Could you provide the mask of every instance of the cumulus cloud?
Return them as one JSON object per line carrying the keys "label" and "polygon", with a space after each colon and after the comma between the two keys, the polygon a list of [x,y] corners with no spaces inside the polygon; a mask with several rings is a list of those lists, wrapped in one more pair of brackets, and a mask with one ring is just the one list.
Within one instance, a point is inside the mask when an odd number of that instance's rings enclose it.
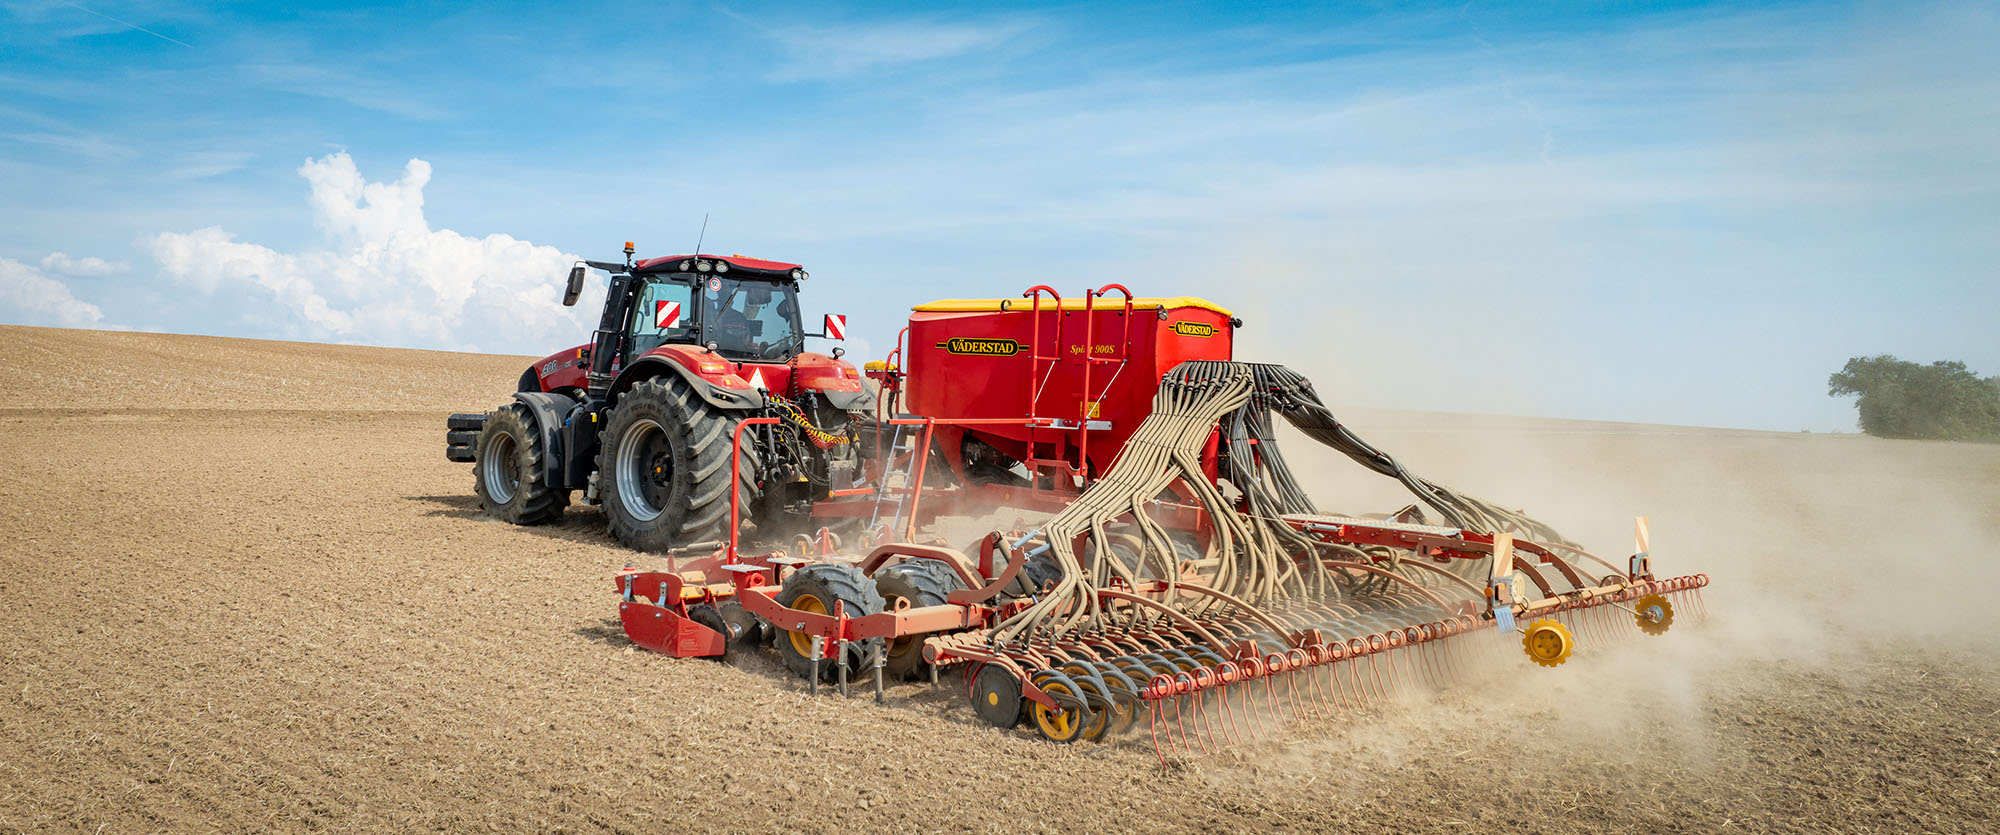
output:
{"label": "cumulus cloud", "polygon": [[423,192],[432,172],[428,162],[412,158],[396,181],[368,183],[345,152],[306,161],[298,171],[310,186],[310,204],[324,247],[289,254],[240,240],[220,226],[158,235],[147,243],[166,277],[203,295],[236,299],[235,305],[262,319],[280,310],[291,337],[442,349],[542,353],[583,341],[593,325],[584,312],[601,307],[601,283],[574,309],[560,305],[560,286],[576,256],[501,234],[476,237],[430,227],[423,213]]}
{"label": "cumulus cloud", "polygon": [[[9,323],[69,327],[99,327],[104,313],[96,306],[76,299],[65,284],[31,265],[0,257],[0,318]],[[92,258],[83,260],[99,261]]]}
{"label": "cumulus cloud", "polygon": [[111,262],[94,256],[74,257],[59,251],[45,256],[40,263],[43,271],[78,277],[99,277],[125,272],[130,266],[123,262]]}

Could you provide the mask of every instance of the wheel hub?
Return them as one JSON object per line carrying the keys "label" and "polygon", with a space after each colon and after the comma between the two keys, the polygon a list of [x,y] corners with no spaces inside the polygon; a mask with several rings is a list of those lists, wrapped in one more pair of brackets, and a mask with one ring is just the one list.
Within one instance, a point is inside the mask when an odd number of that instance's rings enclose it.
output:
{"label": "wheel hub", "polygon": [[517,445],[512,435],[504,432],[496,432],[489,441],[480,462],[481,476],[488,495],[494,502],[504,505],[512,501],[518,489],[517,458]]}
{"label": "wheel hub", "polygon": [[674,469],[673,453],[664,428],[658,421],[649,418],[636,421],[624,431],[618,441],[614,475],[621,506],[636,521],[649,522],[662,515],[672,488]]}

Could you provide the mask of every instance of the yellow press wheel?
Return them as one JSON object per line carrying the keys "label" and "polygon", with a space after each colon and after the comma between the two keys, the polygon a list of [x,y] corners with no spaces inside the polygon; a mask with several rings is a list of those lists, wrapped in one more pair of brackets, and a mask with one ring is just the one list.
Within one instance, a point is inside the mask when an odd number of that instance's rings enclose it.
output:
{"label": "yellow press wheel", "polygon": [[1649,635],[1662,635],[1668,631],[1674,620],[1674,610],[1672,605],[1663,595],[1651,594],[1640,599],[1634,607],[1637,613],[1635,618],[1638,628]]}
{"label": "yellow press wheel", "polygon": [[1531,660],[1544,667],[1556,667],[1567,661],[1573,653],[1576,642],[1568,629],[1556,620],[1544,618],[1532,622],[1525,628],[1522,640],[1524,651]]}
{"label": "yellow press wheel", "polygon": [[[803,567],[786,577],[775,601],[783,606],[810,615],[831,615],[837,606],[850,619],[883,612],[883,602],[872,581],[851,565],[839,563],[821,563]],[[829,681],[837,678],[838,658],[828,657],[815,664],[812,651],[813,635],[806,631],[796,631],[798,622],[786,622],[783,614],[772,619],[773,626],[784,632],[775,641],[780,659],[797,675],[809,678],[816,665],[820,675]],[[879,637],[846,643],[849,674],[856,678],[871,675],[874,655],[883,643]],[[823,647],[826,656],[835,655],[831,647]]]}
{"label": "yellow press wheel", "polygon": [[[790,607],[810,614],[823,615],[830,614],[827,606],[816,596],[809,594],[801,594],[792,601]],[[812,651],[812,636],[802,632],[786,632],[785,634],[794,652],[810,659]]]}
{"label": "yellow press wheel", "polygon": [[[1054,742],[1068,744],[1084,738],[1095,738],[1103,734],[1108,717],[1105,711],[1087,708],[1047,707],[1031,701],[1029,705],[1031,718],[1037,730],[1044,738]],[[1050,676],[1039,676],[1036,681],[1037,686],[1061,703],[1085,704],[1085,695],[1064,677]]]}

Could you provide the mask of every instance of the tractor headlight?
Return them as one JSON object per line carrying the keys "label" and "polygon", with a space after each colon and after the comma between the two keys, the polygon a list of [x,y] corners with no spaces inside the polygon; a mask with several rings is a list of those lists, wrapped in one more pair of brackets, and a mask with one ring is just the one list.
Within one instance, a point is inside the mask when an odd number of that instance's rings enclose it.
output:
{"label": "tractor headlight", "polygon": [[798,268],[794,268],[790,274],[795,281],[804,280],[809,276],[803,269]]}
{"label": "tractor headlight", "polygon": [[700,272],[708,273],[711,269],[711,264],[707,261],[696,261],[696,269]]}
{"label": "tractor headlight", "polygon": [[687,271],[691,266],[691,260],[683,260],[679,265],[680,270]]}
{"label": "tractor headlight", "polygon": [[727,273],[729,265],[725,261],[718,260],[715,264],[715,272],[720,273]]}

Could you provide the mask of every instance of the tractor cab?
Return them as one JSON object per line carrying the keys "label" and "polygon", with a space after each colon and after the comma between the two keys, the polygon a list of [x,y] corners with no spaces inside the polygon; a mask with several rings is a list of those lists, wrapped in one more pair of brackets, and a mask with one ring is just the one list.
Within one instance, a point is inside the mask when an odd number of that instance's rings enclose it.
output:
{"label": "tractor cab", "polygon": [[735,256],[688,255],[646,259],[630,265],[589,262],[589,266],[628,276],[623,288],[632,300],[619,317],[624,337],[620,359],[627,363],[664,345],[681,344],[708,347],[724,358],[737,362],[786,363],[805,350],[796,286],[808,276],[799,265]]}
{"label": "tractor cab", "polygon": [[715,352],[728,359],[741,362],[780,363],[788,361],[804,349],[795,283],[789,281],[676,272],[637,274],[636,298],[627,323],[626,360],[668,344],[713,345]]}

